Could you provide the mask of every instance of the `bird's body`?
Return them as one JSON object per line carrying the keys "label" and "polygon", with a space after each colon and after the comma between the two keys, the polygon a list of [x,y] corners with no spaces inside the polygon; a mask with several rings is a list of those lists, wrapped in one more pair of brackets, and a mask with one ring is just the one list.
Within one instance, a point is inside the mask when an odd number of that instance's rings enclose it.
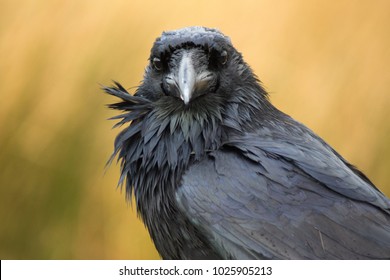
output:
{"label": "bird's body", "polygon": [[197,26],[165,33],[155,42],[143,82],[133,97],[119,84],[105,88],[105,92],[123,99],[120,103],[112,104],[111,108],[127,111],[116,118],[121,119],[119,125],[131,122],[116,138],[114,154],[121,160],[122,173],[121,182],[125,179],[128,197],[134,192],[137,208],[158,250],[163,259],[390,259],[390,201],[360,172],[305,126],[276,109],[269,101],[266,93],[249,67],[232,45],[229,38],[216,30]]}

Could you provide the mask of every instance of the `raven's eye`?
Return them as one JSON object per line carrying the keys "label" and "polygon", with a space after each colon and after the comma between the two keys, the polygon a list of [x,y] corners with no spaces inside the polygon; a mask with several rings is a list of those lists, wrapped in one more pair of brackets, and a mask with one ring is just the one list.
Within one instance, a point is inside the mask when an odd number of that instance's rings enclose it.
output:
{"label": "raven's eye", "polygon": [[222,52],[220,56],[220,61],[222,65],[226,64],[228,58],[227,51],[226,50],[222,51]]}
{"label": "raven's eye", "polygon": [[217,69],[222,66],[223,66],[227,63],[228,59],[228,54],[226,50],[221,50],[211,49],[209,55],[209,66],[213,69]]}
{"label": "raven's eye", "polygon": [[152,60],[153,67],[157,70],[159,71],[162,70],[163,65],[160,59],[156,57],[155,56]]}

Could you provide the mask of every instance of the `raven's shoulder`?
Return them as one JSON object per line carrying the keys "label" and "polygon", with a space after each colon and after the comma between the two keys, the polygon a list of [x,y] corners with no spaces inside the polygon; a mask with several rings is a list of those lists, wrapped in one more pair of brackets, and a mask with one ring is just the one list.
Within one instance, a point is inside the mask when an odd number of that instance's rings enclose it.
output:
{"label": "raven's shoulder", "polygon": [[363,258],[390,258],[390,216],[371,204],[349,198],[329,188],[325,184],[314,178],[291,160],[277,155],[276,151],[258,149],[256,153],[227,147],[210,153],[208,157],[191,166],[183,176],[176,194],[177,203],[182,212],[188,216],[189,220],[203,232],[219,253],[226,258],[251,259],[260,259],[289,258],[293,259],[338,258],[350,259]]}
{"label": "raven's shoulder", "polygon": [[323,140],[308,128],[290,117],[280,112],[280,115],[276,118],[267,120],[260,126],[252,131],[232,134],[225,144],[238,149],[247,157],[256,162],[261,163],[263,153],[285,160],[294,165],[313,179],[319,182],[331,190],[349,198],[369,203],[378,207],[390,213],[390,200],[359,170],[347,161]]}

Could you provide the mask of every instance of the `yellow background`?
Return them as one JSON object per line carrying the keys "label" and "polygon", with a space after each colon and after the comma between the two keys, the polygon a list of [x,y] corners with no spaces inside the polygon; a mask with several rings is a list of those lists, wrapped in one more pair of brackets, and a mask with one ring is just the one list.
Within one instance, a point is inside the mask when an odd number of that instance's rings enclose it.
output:
{"label": "yellow background", "polygon": [[0,14],[0,259],[145,259],[158,257],[146,231],[116,185],[120,170],[115,164],[105,172],[105,164],[112,151],[114,137],[120,131],[110,129],[114,122],[105,120],[115,114],[103,106],[115,100],[101,92],[98,84],[110,84],[113,78],[128,88],[137,86],[142,79],[152,43],[163,31],[193,25],[216,27],[228,35],[269,91],[273,103],[280,109],[310,127],[352,163],[358,166],[381,190],[390,196],[390,32],[390,1],[209,1],[83,1],[69,0],[34,1],[1,0]]}

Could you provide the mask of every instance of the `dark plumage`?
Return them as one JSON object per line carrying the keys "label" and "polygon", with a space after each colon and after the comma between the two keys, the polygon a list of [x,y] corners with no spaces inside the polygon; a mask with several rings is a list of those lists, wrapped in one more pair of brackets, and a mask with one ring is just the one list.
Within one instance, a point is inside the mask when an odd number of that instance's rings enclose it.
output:
{"label": "dark plumage", "polygon": [[273,107],[256,77],[226,36],[214,29],[192,27],[161,34],[154,44],[142,84],[138,88],[133,97],[118,83],[112,87],[104,87],[106,92],[123,100],[109,107],[125,112],[114,118],[120,120],[118,125],[129,124],[116,138],[114,155],[121,161],[121,183],[126,179],[126,192],[129,198],[134,193],[137,209],[149,231],[158,251],[164,259],[390,259],[390,201],[362,174],[309,129]]}

